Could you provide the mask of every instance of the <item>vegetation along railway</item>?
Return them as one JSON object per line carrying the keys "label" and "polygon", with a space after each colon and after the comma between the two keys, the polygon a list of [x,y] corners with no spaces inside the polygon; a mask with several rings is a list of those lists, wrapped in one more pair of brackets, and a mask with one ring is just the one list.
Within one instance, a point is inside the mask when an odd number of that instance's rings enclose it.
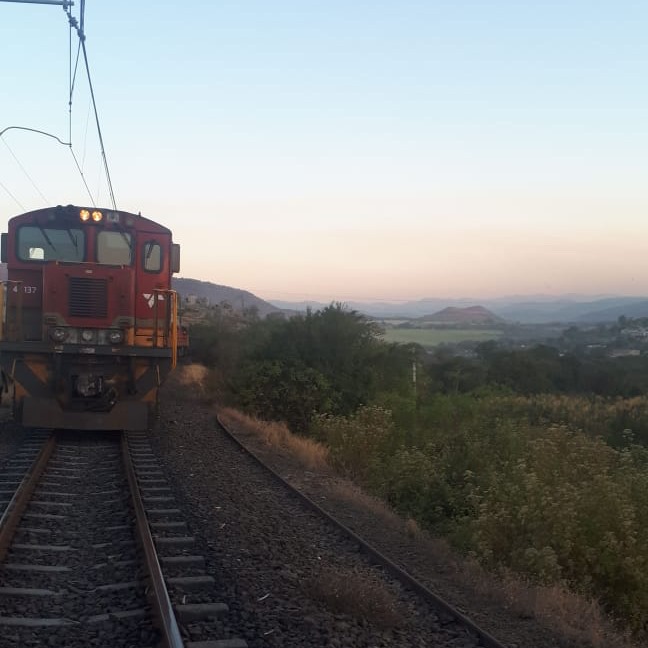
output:
{"label": "vegetation along railway", "polygon": [[[9,270],[1,291],[0,361],[5,389],[10,391],[14,422],[24,426],[23,442],[3,465],[0,480],[1,521],[0,530],[0,648],[32,645],[69,646],[162,646],[196,648],[242,648],[248,645],[329,645],[329,639],[309,637],[296,602],[294,629],[263,631],[248,622],[264,595],[251,602],[223,595],[216,582],[224,576],[208,573],[205,557],[188,528],[184,511],[148,444],[147,436],[163,382],[188,342],[177,320],[177,298],[170,286],[172,272],[179,271],[179,250],[168,229],[144,217],[120,211],[58,206],[14,217],[2,239],[2,258]],[[394,604],[418,620],[404,629],[373,637],[367,645],[422,645],[500,648],[496,640],[307,500],[294,499],[282,482],[278,501],[290,500],[291,517],[315,516],[319,521],[296,531],[306,537],[306,544],[344,558],[352,571],[370,570],[395,595]],[[349,611],[331,608],[331,601],[319,600],[320,612],[341,638],[330,645],[364,645],[341,621]],[[215,462],[213,471],[231,473],[242,490],[260,478],[266,491],[274,479],[268,472],[248,478],[249,467]],[[261,537],[240,538],[252,547],[264,542],[263,533],[281,534],[275,527],[264,528],[261,514]],[[266,569],[300,569],[282,555]],[[228,608],[232,603],[237,610],[229,620]]]}

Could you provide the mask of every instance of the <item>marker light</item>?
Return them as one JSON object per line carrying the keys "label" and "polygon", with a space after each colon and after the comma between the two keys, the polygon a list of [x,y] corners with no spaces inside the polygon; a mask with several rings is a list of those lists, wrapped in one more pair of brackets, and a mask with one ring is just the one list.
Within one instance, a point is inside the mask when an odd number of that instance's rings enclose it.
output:
{"label": "marker light", "polygon": [[63,342],[68,336],[68,331],[63,328],[57,327],[50,330],[50,337],[56,342]]}
{"label": "marker light", "polygon": [[123,332],[119,330],[112,330],[109,334],[109,339],[112,344],[118,344],[122,342],[123,340]]}
{"label": "marker light", "polygon": [[103,216],[102,212],[98,211],[93,211],[92,214],[92,218],[94,222],[100,222],[103,218]]}
{"label": "marker light", "polygon": [[80,212],[80,220],[84,222],[88,221],[90,218],[90,212],[86,209],[82,209]]}
{"label": "marker light", "polygon": [[86,329],[82,331],[81,336],[81,337],[84,342],[91,342],[94,336],[92,330]]}

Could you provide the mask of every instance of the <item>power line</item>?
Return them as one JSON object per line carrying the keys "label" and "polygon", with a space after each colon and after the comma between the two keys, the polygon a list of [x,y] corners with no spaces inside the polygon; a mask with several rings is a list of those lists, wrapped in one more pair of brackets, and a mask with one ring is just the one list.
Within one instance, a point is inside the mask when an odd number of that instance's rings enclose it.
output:
{"label": "power line", "polygon": [[[80,175],[85,188],[94,206],[97,206],[86,181],[83,170],[73,149],[72,140],[72,106],[80,56],[82,51],[95,119],[103,164],[113,208],[117,209],[105,148],[98,112],[87,52],[84,29],[85,11],[85,0],[80,0],[79,21],[72,15],[71,8],[75,3],[70,0],[0,0],[0,2],[13,2],[27,4],[33,4],[56,5],[61,6],[66,14],[70,28],[69,43],[69,94],[68,98],[69,128],[69,141],[65,142],[60,138],[48,132],[32,128],[19,126],[10,126],[0,131],[0,138],[8,131],[14,129],[32,132],[50,137],[69,148],[76,167]],[[27,178],[46,203],[48,201],[5,140],[5,144]],[[76,31],[79,41],[74,68],[72,64],[72,28]],[[20,205],[20,203],[6,187],[2,185],[3,189]],[[87,138],[87,122],[86,124],[86,140]],[[84,159],[85,157],[85,141],[84,143]]]}
{"label": "power line", "polygon": [[76,167],[80,174],[83,183],[93,205],[96,206],[95,202],[73,149],[71,142],[64,142],[57,136],[47,132],[27,127],[17,126],[10,126],[0,131],[0,138],[7,147],[12,155],[34,187],[44,200],[47,205],[49,202],[35,184],[31,177],[15,155],[4,139],[3,135],[10,130],[22,130],[39,134],[55,139],[59,143],[68,147],[74,160]]}
{"label": "power line", "polygon": [[38,193],[45,203],[45,204],[49,204],[49,202],[25,168],[12,149],[6,141],[4,137],[0,136],[0,138],[5,146],[20,168],[37,193]]}
{"label": "power line", "polygon": [[1,181],[0,182],[0,186],[16,203],[23,212],[27,210],[25,207]]}
{"label": "power line", "polygon": [[102,158],[113,209],[117,209],[111,178],[108,165],[98,112],[91,75],[86,46],[86,38],[83,29],[84,24],[85,0],[81,0],[80,5],[80,16],[78,21],[73,17],[69,8],[64,7],[70,26],[76,30],[83,55],[88,83],[90,91]]}
{"label": "power line", "polygon": [[0,131],[0,137],[10,130],[22,130],[39,134],[52,138],[56,140],[61,144],[67,146],[71,146],[71,143],[62,141],[59,137],[48,132],[28,127],[20,126],[9,126]]}
{"label": "power line", "polygon": [[93,207],[96,207],[96,203],[92,195],[88,185],[86,181],[84,173],[80,166],[76,156],[72,147],[70,147],[70,151],[74,160],[76,166],[79,172],[86,190],[89,196],[92,203]]}
{"label": "power line", "polygon": [[73,72],[72,67],[72,34],[73,28],[70,23],[69,36],[69,92],[68,105],[69,127],[69,140],[72,141],[72,112],[73,94],[75,86],[81,47],[81,43],[78,44],[76,58]]}

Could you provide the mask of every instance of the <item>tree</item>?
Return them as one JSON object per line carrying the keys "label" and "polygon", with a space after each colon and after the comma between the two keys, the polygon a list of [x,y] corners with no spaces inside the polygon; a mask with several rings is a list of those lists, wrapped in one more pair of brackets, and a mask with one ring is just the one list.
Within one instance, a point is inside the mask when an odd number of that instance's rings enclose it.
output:
{"label": "tree", "polygon": [[[308,310],[306,314],[284,321],[258,322],[249,327],[246,335],[252,342],[246,349],[247,359],[238,379],[239,391],[247,406],[258,410],[262,403],[269,416],[289,418],[303,429],[307,427],[313,412],[348,415],[370,400],[381,378],[376,369],[376,361],[384,352],[386,346],[378,337],[380,328],[355,311],[346,309],[342,304],[335,303],[319,311]],[[297,409],[296,400],[301,395],[308,403]]]}

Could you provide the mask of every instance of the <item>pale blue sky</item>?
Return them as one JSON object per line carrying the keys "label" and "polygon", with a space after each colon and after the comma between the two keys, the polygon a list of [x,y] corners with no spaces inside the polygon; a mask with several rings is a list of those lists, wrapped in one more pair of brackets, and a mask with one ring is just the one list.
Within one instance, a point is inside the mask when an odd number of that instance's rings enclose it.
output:
{"label": "pale blue sky", "polygon": [[[523,292],[648,294],[648,83],[648,2],[379,1],[137,2],[86,0],[87,45],[118,208],[142,213],[171,227],[183,248],[183,275],[252,290],[262,297],[340,299],[391,299],[436,296],[490,296]],[[3,49],[1,128],[19,124],[67,136],[68,30],[62,8],[0,3],[0,37]],[[18,212],[51,204],[89,202],[68,151],[46,138],[11,131],[0,144],[0,181],[13,198],[0,186],[0,223]],[[73,108],[73,143],[99,204],[109,204],[84,80],[79,80]],[[26,169],[38,190],[23,173],[12,152]]]}

